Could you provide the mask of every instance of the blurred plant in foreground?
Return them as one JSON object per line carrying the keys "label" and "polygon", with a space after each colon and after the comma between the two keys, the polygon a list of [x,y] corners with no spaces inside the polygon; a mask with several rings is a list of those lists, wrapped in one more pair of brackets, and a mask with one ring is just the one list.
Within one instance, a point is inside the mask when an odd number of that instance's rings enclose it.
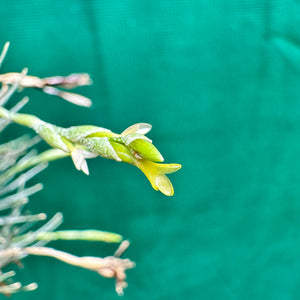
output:
{"label": "blurred plant in foreground", "polygon": [[[0,198],[0,244],[0,293],[8,295],[24,290],[32,290],[36,288],[36,283],[22,286],[20,282],[12,282],[13,271],[2,273],[4,267],[18,261],[29,255],[49,256],[73,265],[95,271],[103,276],[116,279],[116,290],[119,295],[123,295],[123,290],[127,285],[125,281],[126,277],[125,271],[135,266],[131,260],[119,258],[130,244],[118,234],[94,230],[68,231],[55,231],[62,222],[62,214],[58,213],[42,226],[36,229],[32,229],[35,224],[46,219],[45,213],[34,215],[26,214],[22,211],[24,206],[28,201],[28,197],[41,189],[43,185],[39,184],[30,187],[25,186],[30,179],[44,169],[50,161],[70,156],[76,168],[88,175],[89,171],[86,159],[99,156],[131,164],[139,168],[146,176],[154,189],[159,191],[168,196],[172,196],[174,192],[172,184],[165,174],[172,173],[180,169],[182,165],[176,164],[163,164],[164,159],[160,153],[145,134],[151,130],[151,124],[141,123],[130,126],[120,134],[114,133],[107,129],[92,125],[74,126],[65,129],[44,121],[33,115],[18,113],[28,100],[27,96],[9,110],[3,107],[17,89],[30,87],[40,89],[49,94],[56,95],[75,104],[83,106],[90,106],[91,102],[88,98],[62,90],[91,84],[89,74],[72,74],[66,77],[56,76],[42,79],[34,76],[27,75],[27,68],[20,73],[12,73],[0,74],[1,89],[0,94],[0,132],[4,130],[9,123],[13,122],[32,129],[39,135],[33,138],[23,136],[0,145]],[[66,240],[78,240],[101,241],[113,243],[121,243],[116,253],[112,256],[103,258],[95,257],[79,257],[45,246],[49,242],[57,239]],[[39,154],[33,150],[29,151],[41,138],[53,148]],[[8,48],[8,42],[0,56],[0,68]]]}

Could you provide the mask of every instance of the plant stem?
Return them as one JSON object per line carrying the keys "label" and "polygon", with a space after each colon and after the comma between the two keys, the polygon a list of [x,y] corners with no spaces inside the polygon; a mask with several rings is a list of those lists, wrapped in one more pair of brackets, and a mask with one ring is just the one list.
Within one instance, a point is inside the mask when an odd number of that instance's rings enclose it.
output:
{"label": "plant stem", "polygon": [[4,173],[0,175],[0,185],[7,181],[7,179],[11,178],[17,174],[31,167],[44,162],[47,162],[70,156],[70,154],[58,149],[51,149],[45,151],[38,155],[27,159],[18,163],[4,172]]}
{"label": "plant stem", "polygon": [[122,241],[122,236],[118,234],[114,233],[96,230],[80,230],[82,231],[74,230],[67,230],[63,231],[47,232],[42,232],[37,235],[35,239],[44,241],[67,240],[75,240],[96,241],[100,241],[110,243],[118,243]]}

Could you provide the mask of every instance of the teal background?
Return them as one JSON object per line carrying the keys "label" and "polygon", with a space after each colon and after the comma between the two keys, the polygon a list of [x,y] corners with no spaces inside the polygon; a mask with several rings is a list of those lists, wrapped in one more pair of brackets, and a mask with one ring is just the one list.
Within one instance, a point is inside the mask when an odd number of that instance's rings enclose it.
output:
{"label": "teal background", "polygon": [[[130,166],[99,158],[89,162],[90,177],[77,172],[69,159],[55,162],[37,179],[45,184],[44,190],[32,198],[31,211],[47,211],[49,216],[61,210],[65,217],[64,229],[94,228],[118,232],[133,242],[126,255],[137,263],[137,267],[128,272],[128,286],[123,299],[299,299],[300,295],[300,202],[300,160],[300,87],[300,2],[284,0],[257,0],[233,1],[211,0],[166,0],[40,1],[0,0],[0,43],[11,40],[11,47],[2,72],[19,71],[27,65],[30,74],[42,76],[66,75],[72,72],[90,72],[94,81],[94,86],[77,89],[94,102],[92,109],[78,108],[57,98],[44,95],[36,91],[25,91],[32,99],[23,111],[37,114],[42,118],[57,125],[94,124],[120,132],[131,124],[142,121],[154,125],[150,136],[164,155],[166,162],[177,162],[183,164],[183,170],[170,176],[175,188],[175,197],[168,198],[154,191],[140,171]],[[16,295],[13,299],[119,299],[115,293],[113,280],[100,278],[97,274],[65,265],[52,259],[27,258],[18,277],[26,283],[37,281],[40,286],[37,292]],[[51,245],[78,255],[111,255],[116,246],[89,243],[65,242]],[[15,125],[14,130],[19,133],[20,128]]]}

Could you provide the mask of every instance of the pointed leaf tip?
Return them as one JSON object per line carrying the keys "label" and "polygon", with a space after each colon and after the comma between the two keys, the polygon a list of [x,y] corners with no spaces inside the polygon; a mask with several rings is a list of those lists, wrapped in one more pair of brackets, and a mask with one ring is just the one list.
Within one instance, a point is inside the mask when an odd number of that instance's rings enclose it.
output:
{"label": "pointed leaf tip", "polygon": [[157,187],[164,195],[169,196],[173,196],[174,194],[174,190],[173,186],[171,182],[168,178],[168,177],[162,174],[156,178],[156,185]]}
{"label": "pointed leaf tip", "polygon": [[144,134],[148,133],[152,128],[152,125],[147,123],[138,123],[131,126],[124,130],[121,134],[122,136],[133,133]]}

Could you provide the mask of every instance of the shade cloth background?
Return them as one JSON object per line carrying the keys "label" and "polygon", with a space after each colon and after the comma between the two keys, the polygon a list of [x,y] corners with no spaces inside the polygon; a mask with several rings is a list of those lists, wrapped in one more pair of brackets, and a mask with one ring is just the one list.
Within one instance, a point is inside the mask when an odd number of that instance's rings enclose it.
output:
{"label": "shade cloth background", "polygon": [[[63,211],[65,218],[64,229],[94,228],[118,232],[133,242],[126,255],[137,262],[137,267],[127,273],[129,286],[123,299],[299,299],[300,295],[300,173],[300,84],[300,1],[269,0],[226,1],[218,0],[87,1],[82,0],[42,1],[0,0],[0,42],[11,41],[11,48],[2,71],[18,71],[27,66],[30,74],[45,76],[83,72],[91,73],[95,85],[78,90],[93,99],[93,107],[89,109],[79,108],[55,98],[34,91],[26,92],[32,99],[23,111],[37,114],[42,118],[57,125],[94,124],[120,132],[131,124],[143,121],[154,125],[150,135],[168,162],[183,163],[183,169],[170,177],[175,187],[175,197],[167,198],[154,191],[140,172],[133,167],[100,158],[89,162],[91,176],[87,177],[76,171],[68,159],[53,163],[38,179],[45,184],[44,190],[32,198],[31,211],[46,211],[50,217],[57,211]],[[24,260],[25,268],[18,275],[26,284],[36,280],[40,286],[37,292],[19,294],[13,299],[116,299],[113,281],[100,278],[97,274],[65,265],[52,259],[34,257]],[[110,245],[70,242],[51,244],[78,255],[111,255],[116,247]]]}

